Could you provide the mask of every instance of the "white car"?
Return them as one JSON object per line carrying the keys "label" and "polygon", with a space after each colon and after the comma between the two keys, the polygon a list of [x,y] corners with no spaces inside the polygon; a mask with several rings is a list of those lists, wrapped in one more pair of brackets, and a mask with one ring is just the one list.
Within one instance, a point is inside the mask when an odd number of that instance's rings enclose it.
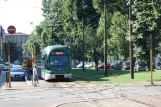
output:
{"label": "white car", "polygon": [[[7,61],[3,66],[3,70],[1,71],[9,71],[9,63]],[[11,65],[11,64],[10,63],[10,65]],[[10,67],[11,69],[11,66]]]}
{"label": "white car", "polygon": [[22,66],[21,65],[17,65],[13,64],[12,67],[13,68],[22,68]]}
{"label": "white car", "polygon": [[85,64],[85,68],[93,68],[95,65],[95,63],[93,62],[88,62]]}
{"label": "white car", "polygon": [[10,72],[10,75],[11,79],[16,79],[25,80],[25,74],[22,68],[17,68],[19,67],[15,68],[12,68]]}

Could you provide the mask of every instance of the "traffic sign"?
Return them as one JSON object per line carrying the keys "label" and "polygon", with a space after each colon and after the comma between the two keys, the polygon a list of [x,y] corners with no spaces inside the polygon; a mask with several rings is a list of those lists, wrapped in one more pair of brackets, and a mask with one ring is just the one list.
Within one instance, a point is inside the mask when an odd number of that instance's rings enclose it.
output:
{"label": "traffic sign", "polygon": [[9,26],[7,30],[9,34],[14,34],[16,32],[16,28],[12,25],[10,26]]}
{"label": "traffic sign", "polygon": [[146,47],[148,48],[152,48],[152,38],[151,37],[147,37],[146,40]]}
{"label": "traffic sign", "polygon": [[135,35],[130,35],[130,41],[135,41]]}

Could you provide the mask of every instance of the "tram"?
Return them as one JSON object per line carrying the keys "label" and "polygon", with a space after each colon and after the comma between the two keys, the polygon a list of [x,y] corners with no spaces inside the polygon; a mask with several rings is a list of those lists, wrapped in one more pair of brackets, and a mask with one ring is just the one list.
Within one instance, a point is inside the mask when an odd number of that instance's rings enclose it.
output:
{"label": "tram", "polygon": [[72,79],[71,67],[71,63],[70,50],[67,46],[63,45],[55,45],[51,46],[47,46],[44,50],[43,48],[41,55],[42,62],[41,60],[41,65],[39,66],[37,66],[38,76],[44,79],[44,80],[59,79]]}

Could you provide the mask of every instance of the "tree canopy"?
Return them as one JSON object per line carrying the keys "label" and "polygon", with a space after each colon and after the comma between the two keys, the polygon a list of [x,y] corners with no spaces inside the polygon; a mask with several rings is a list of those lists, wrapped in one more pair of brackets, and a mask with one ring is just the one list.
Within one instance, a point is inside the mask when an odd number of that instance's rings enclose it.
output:
{"label": "tree canopy", "polygon": [[[42,50],[45,46],[57,44],[67,45],[71,48],[72,54],[72,59],[82,60],[82,18],[84,23],[85,45],[85,60],[90,61],[95,61],[96,64],[99,61],[103,61],[104,37],[104,4],[106,4],[106,16],[107,14],[106,21],[107,19],[106,28],[106,33],[108,37],[107,41],[108,45],[108,61],[112,61],[115,58],[119,56],[119,59],[124,60],[129,60],[129,27],[128,20],[129,10],[128,12],[129,4],[129,0],[42,0],[42,10],[44,19],[39,25],[35,27],[28,40],[23,46],[23,55],[31,55],[32,45],[35,41],[40,45]],[[149,53],[148,49],[146,46],[146,37],[152,35],[153,41],[154,55],[158,54],[158,49],[160,42],[161,38],[160,33],[161,35],[161,10],[159,0],[132,0],[132,18],[134,23],[133,26],[133,32],[136,37],[135,43],[135,47],[136,51],[134,53],[135,57],[142,59],[147,60]]]}

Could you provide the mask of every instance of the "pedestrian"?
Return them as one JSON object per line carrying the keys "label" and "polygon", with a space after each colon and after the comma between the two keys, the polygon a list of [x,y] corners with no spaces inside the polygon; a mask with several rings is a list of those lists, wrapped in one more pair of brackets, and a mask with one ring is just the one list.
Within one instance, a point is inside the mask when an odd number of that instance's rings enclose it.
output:
{"label": "pedestrian", "polygon": [[36,63],[33,68],[33,82],[34,86],[38,86],[35,84],[38,84],[38,76],[36,67]]}

